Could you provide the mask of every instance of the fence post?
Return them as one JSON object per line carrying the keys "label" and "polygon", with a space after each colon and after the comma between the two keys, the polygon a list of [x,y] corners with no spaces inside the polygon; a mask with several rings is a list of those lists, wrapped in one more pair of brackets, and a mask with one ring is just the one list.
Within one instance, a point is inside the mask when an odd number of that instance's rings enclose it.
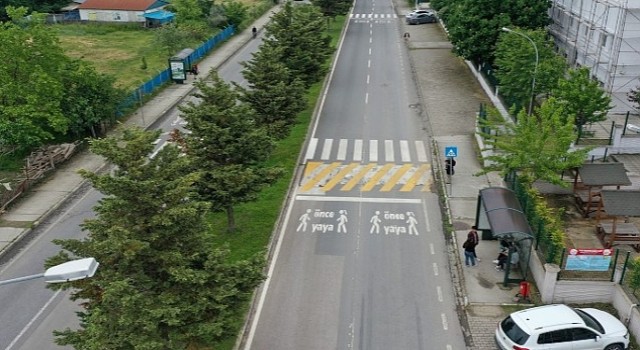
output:
{"label": "fence post", "polygon": [[630,256],[630,252],[628,250],[625,258],[625,262],[624,262],[622,271],[620,279],[619,284],[622,284],[623,282],[626,271],[628,265],[628,261]]}
{"label": "fence post", "polygon": [[550,263],[544,264],[545,273],[542,285],[540,291],[541,299],[543,303],[548,304],[553,302],[554,293],[560,267],[558,265]]}
{"label": "fence post", "polygon": [[[619,252],[619,249],[616,249],[615,251],[613,267],[610,279],[610,282],[612,282],[614,281],[616,268]],[[627,253],[629,253],[628,251]]]}

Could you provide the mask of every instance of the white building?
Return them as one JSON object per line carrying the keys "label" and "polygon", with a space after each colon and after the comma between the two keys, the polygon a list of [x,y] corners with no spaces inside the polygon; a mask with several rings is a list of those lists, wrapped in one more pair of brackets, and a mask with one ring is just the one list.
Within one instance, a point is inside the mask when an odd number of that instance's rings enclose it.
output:
{"label": "white building", "polygon": [[161,0],[86,0],[78,6],[81,21],[118,22],[146,22],[145,14],[161,11],[168,3]]}
{"label": "white building", "polygon": [[627,93],[633,88],[640,86],[640,0],[552,0],[552,6],[550,14],[553,21],[549,29],[554,38],[560,52],[565,54],[570,65],[589,67],[592,76],[600,82],[602,87],[611,95],[613,108],[610,113],[625,113],[629,111],[635,113],[632,103],[628,101]]}

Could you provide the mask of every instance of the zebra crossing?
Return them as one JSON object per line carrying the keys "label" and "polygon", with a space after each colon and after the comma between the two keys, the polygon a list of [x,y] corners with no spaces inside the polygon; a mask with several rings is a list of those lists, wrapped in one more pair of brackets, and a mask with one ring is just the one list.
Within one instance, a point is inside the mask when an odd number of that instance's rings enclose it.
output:
{"label": "zebra crossing", "polygon": [[398,18],[397,14],[371,14],[373,13],[365,14],[352,14],[354,13],[350,14],[350,19],[365,19],[369,20],[374,19],[396,19]]}
{"label": "zebra crossing", "polygon": [[430,191],[433,183],[426,145],[423,140],[380,140],[312,138],[309,143],[304,159],[305,167],[303,177],[299,185],[299,192],[305,194],[323,194],[330,191],[347,191],[358,190],[363,192],[372,191],[387,192],[395,190],[402,192],[420,191]]}
{"label": "zebra crossing", "polygon": [[351,139],[324,139],[312,138],[309,143],[305,157],[305,161],[314,160],[327,161],[334,160],[338,161],[369,162],[374,163],[381,162],[394,163],[398,162],[403,163],[409,163],[413,162],[422,163],[428,162],[427,151],[423,140],[418,140],[413,141],[405,140],[373,140]]}
{"label": "zebra crossing", "polygon": [[400,192],[425,191],[430,191],[433,183],[430,164],[401,164],[351,163],[333,162],[329,163],[319,162],[306,162],[303,178],[299,185],[299,194],[323,194],[333,190],[338,191],[347,191],[358,190],[364,192],[374,191],[385,192],[396,190]]}
{"label": "zebra crossing", "polygon": [[364,23],[389,24],[396,23],[398,16],[395,14],[376,14],[371,13],[367,14],[350,14],[350,20],[354,23]]}

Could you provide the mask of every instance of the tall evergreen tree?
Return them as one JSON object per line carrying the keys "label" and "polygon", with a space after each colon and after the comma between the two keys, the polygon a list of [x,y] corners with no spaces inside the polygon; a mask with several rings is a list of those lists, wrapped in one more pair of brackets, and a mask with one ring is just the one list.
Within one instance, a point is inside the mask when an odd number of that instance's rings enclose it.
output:
{"label": "tall evergreen tree", "polygon": [[281,11],[273,15],[270,23],[265,27],[266,33],[263,46],[279,46],[282,50],[280,59],[294,75],[302,80],[307,87],[321,79],[326,74],[328,67],[326,62],[333,50],[330,45],[330,38],[325,30],[326,26],[322,14],[316,6],[294,6],[288,1]]}
{"label": "tall evergreen tree", "polygon": [[241,92],[240,99],[250,105],[256,113],[256,121],[258,125],[266,127],[270,136],[280,140],[288,135],[291,127],[295,123],[298,113],[304,109],[307,104],[305,88],[301,80],[295,77],[281,60],[283,48],[277,46],[262,46],[259,51],[255,52],[251,60],[243,63],[244,69],[242,73],[248,84],[248,89],[243,88],[236,84],[236,88]]}
{"label": "tall evergreen tree", "polygon": [[246,103],[238,103],[238,92],[232,89],[230,85],[221,80],[213,70],[210,74],[210,82],[201,81],[194,84],[200,91],[194,95],[200,99],[199,103],[192,102],[181,108],[183,118],[187,122],[190,133],[186,137],[187,152],[193,159],[193,164],[203,175],[198,184],[200,195],[211,203],[214,210],[227,211],[228,229],[232,231],[236,230],[233,208],[240,203],[254,200],[262,187],[273,183],[281,173],[281,169],[264,167],[264,162],[269,156],[274,146],[274,142],[265,129],[256,124],[254,111]]}
{"label": "tall evergreen tree", "polygon": [[188,173],[188,159],[181,156],[177,148],[172,146],[165,147],[152,159],[147,158],[159,133],[128,129],[121,138],[109,138],[91,141],[91,150],[104,157],[116,167],[110,174],[101,174],[85,171],[81,173],[105,196],[95,208],[98,217],[86,221],[82,228],[89,233],[85,240],[56,240],[66,251],[49,260],[47,264],[55,264],[72,256],[83,257],[94,256],[102,265],[93,278],[69,283],[63,287],[73,287],[73,300],[83,300],[84,311],[80,312],[81,329],[56,332],[58,345],[70,345],[82,350],[183,349],[190,344],[208,344],[229,335],[232,316],[238,307],[247,301],[256,285],[260,282],[263,260],[259,257],[251,261],[229,262],[226,251],[213,246],[208,239],[208,227],[204,218],[210,206],[198,200],[193,186],[200,176],[196,173]]}

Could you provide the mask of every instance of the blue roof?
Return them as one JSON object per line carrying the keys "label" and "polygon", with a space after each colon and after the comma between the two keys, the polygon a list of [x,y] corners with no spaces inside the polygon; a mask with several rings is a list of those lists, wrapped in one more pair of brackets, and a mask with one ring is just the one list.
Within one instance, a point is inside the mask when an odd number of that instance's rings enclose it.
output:
{"label": "blue roof", "polygon": [[144,17],[148,19],[167,20],[175,18],[175,14],[171,12],[162,10],[161,11],[157,11],[145,14]]}

